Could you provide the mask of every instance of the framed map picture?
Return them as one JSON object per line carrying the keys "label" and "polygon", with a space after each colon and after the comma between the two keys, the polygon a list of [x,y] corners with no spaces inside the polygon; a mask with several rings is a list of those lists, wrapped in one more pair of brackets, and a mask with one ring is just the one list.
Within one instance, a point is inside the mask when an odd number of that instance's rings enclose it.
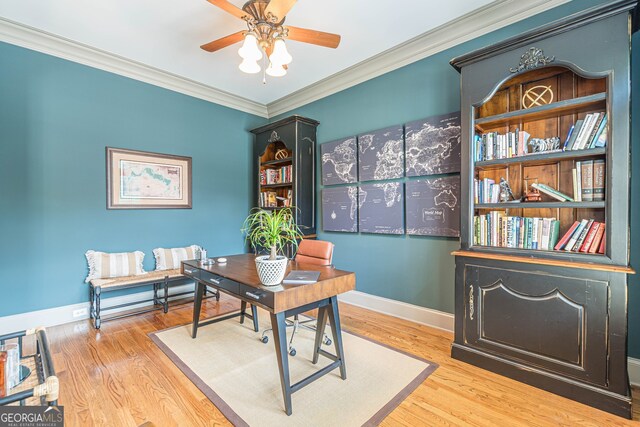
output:
{"label": "framed map picture", "polygon": [[358,161],[359,181],[374,181],[402,178],[404,174],[404,159],[403,130],[402,125],[388,128],[362,134],[358,136],[359,159]]}
{"label": "framed map picture", "polygon": [[404,234],[404,225],[403,221],[404,205],[403,199],[404,193],[404,189],[401,182],[383,182],[385,183],[363,184],[359,186],[358,202],[359,206],[358,220],[359,218],[359,231],[363,233],[390,234]]}
{"label": "framed map picture", "polygon": [[415,180],[406,182],[406,232],[410,235],[455,237],[460,236],[460,177],[456,175],[440,178]]}
{"label": "framed map picture", "polygon": [[357,165],[357,149],[355,136],[331,142],[321,144],[322,176],[322,185],[330,185],[352,183],[356,183]]}
{"label": "framed map picture", "polygon": [[191,193],[191,157],[186,157],[106,147],[107,202],[107,209],[158,209],[177,208],[188,209],[192,208]]}
{"label": "framed map picture", "polygon": [[323,231],[350,232],[358,232],[358,186],[341,186],[343,187],[324,188],[322,191],[322,205]]}
{"label": "framed map picture", "polygon": [[405,124],[405,146],[406,176],[410,177],[441,174],[461,172],[461,135],[460,112],[456,112],[439,116],[431,117]]}

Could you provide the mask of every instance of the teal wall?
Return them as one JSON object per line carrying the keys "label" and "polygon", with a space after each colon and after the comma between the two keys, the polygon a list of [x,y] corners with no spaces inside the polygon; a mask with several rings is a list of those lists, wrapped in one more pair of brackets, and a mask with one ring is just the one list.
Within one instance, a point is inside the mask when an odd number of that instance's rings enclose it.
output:
{"label": "teal wall", "polygon": [[[316,119],[321,123],[318,129],[318,143],[321,144],[335,139],[435,115],[455,111],[460,108],[459,74],[448,64],[451,58],[499,41],[586,8],[607,2],[600,0],[583,0],[572,2],[450,49],[335,94],[295,109],[274,119],[296,114]],[[447,312],[454,312],[454,259],[449,253],[459,247],[458,239],[399,236],[383,236],[367,234],[327,233],[320,231],[319,238],[333,241],[336,246],[334,259],[337,266],[357,273],[357,290],[367,293]],[[633,275],[630,279],[629,347],[631,356],[640,357],[640,279]],[[633,159],[634,174],[632,198],[633,212],[632,224],[640,224],[640,163],[637,157]],[[640,226],[633,226],[632,231],[632,265],[640,270]],[[640,125],[634,121],[633,144],[637,149],[640,140]],[[640,36],[635,35],[634,60],[637,70]],[[634,93],[638,92],[638,72],[634,76]],[[635,112],[640,108],[638,95],[634,99]],[[322,186],[318,185],[317,200],[321,200],[320,193]],[[317,215],[321,219],[321,206]]]}
{"label": "teal wall", "polygon": [[[250,173],[252,138],[248,130],[267,121],[261,118],[133,80],[0,42],[0,316],[88,301],[87,285],[83,283],[87,270],[85,250],[118,251],[141,250],[146,253],[144,265],[147,270],[154,269],[153,248],[201,244],[212,253],[236,253],[245,249],[239,227],[248,210],[252,187]],[[193,209],[115,211],[106,209],[105,146],[118,147],[189,156],[193,158]]]}

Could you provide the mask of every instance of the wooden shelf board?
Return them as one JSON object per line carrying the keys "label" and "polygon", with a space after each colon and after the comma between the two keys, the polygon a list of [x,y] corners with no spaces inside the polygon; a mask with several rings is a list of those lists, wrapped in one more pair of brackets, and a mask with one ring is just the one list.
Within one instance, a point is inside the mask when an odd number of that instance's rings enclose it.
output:
{"label": "wooden shelf board", "polygon": [[272,184],[262,185],[260,186],[262,190],[263,189],[278,188],[286,187],[290,187],[294,184],[290,182],[288,183]]}
{"label": "wooden shelf board", "polygon": [[292,162],[293,158],[292,157],[288,157],[283,159],[279,159],[263,162],[259,163],[264,166],[269,165],[275,165],[279,164]]}
{"label": "wooden shelf board", "polygon": [[518,110],[496,115],[480,118],[475,120],[474,124],[483,129],[487,129],[498,126],[519,123],[522,121],[532,121],[559,116],[603,109],[606,107],[606,93],[597,93],[597,94],[556,102],[523,110]]}
{"label": "wooden shelf board", "polygon": [[579,159],[606,155],[606,148],[597,148],[581,150],[576,150],[562,151],[550,153],[533,154],[522,156],[476,162],[475,163],[475,169],[487,169],[499,167],[511,164],[542,164],[562,160]]}
{"label": "wooden shelf board", "polygon": [[[463,250],[456,250],[450,254],[457,256],[497,260],[541,265],[545,265],[572,268],[616,272],[630,274],[635,274],[635,270],[628,266],[569,261],[521,256],[482,252]],[[546,251],[549,252],[562,252],[560,251]],[[545,252],[543,251],[534,251],[537,252]],[[579,254],[574,254],[579,256]]]}
{"label": "wooden shelf board", "polygon": [[527,209],[558,208],[568,208],[591,209],[605,208],[606,206],[604,201],[587,202],[556,202],[530,202],[508,203],[489,203],[475,204],[474,209]]}

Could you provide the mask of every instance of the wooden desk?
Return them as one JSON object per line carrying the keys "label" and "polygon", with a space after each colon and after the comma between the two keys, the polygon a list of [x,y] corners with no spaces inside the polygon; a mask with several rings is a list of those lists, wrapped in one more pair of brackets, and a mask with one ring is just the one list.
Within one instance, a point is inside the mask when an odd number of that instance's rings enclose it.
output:
{"label": "wooden desk", "polygon": [[[286,413],[292,415],[291,394],[338,367],[342,378],[346,380],[346,372],[337,299],[337,295],[355,289],[355,273],[322,266],[290,262],[287,273],[292,270],[312,270],[321,272],[318,282],[308,285],[281,285],[270,287],[263,286],[258,277],[255,265],[255,256],[251,254],[227,256],[226,264],[201,265],[197,260],[182,262],[181,270],[183,275],[191,277],[197,284],[192,331],[192,337],[196,338],[198,326],[239,316],[244,319],[244,308],[240,313],[203,322],[199,321],[200,309],[205,287],[209,286],[243,300],[243,309],[247,303],[259,306],[268,311],[270,315]],[[321,354],[334,362],[295,384],[290,385],[285,318],[319,308],[313,358],[312,362],[316,364]],[[336,355],[327,352],[321,348],[323,333],[328,319],[331,328]],[[254,325],[257,325],[257,317],[254,312]]]}

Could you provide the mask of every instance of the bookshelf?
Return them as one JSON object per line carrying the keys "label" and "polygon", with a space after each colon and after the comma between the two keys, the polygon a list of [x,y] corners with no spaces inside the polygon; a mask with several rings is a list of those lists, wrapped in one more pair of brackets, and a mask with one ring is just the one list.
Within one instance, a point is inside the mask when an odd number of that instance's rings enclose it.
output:
{"label": "bookshelf", "polygon": [[276,210],[285,207],[294,207],[294,214],[298,225],[305,236],[315,236],[315,146],[317,121],[299,116],[292,116],[252,130],[255,137],[254,153],[255,157],[254,176],[256,195],[254,206],[267,210]]}
{"label": "bookshelf", "polygon": [[[636,273],[629,264],[629,157],[630,13],[636,1],[614,0],[450,61],[461,74],[462,146],[460,249],[453,253],[456,261],[455,296],[455,334],[452,357],[630,419],[631,398],[626,365],[627,304],[627,275]],[[502,178],[508,182],[511,194],[500,183]]]}

